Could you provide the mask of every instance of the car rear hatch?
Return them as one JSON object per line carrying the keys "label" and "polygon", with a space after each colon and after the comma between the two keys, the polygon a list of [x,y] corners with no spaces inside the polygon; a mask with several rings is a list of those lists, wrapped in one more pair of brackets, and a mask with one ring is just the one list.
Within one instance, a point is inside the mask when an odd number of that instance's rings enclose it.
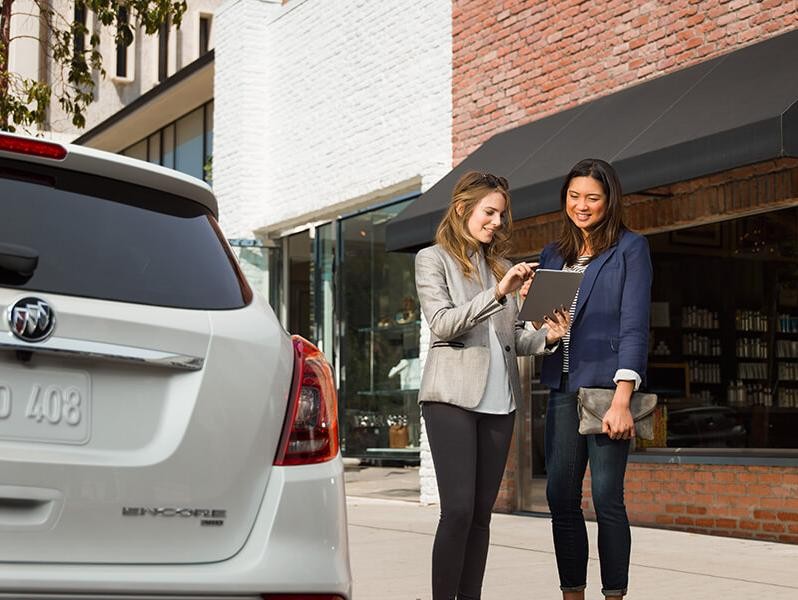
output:
{"label": "car rear hatch", "polygon": [[261,298],[253,299],[208,207],[173,193],[77,171],[0,157],[0,290],[0,518],[0,562],[179,563],[220,561],[231,556],[243,545],[255,519],[267,483],[284,420],[293,367],[293,352],[290,340]]}

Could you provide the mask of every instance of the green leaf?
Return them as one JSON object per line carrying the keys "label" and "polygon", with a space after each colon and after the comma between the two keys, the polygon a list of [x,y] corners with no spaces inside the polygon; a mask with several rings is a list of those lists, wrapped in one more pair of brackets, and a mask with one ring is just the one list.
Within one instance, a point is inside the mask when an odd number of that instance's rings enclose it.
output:
{"label": "green leaf", "polygon": [[[44,42],[46,53],[54,62],[52,82],[63,81],[63,85],[52,85],[45,80],[26,80],[6,70],[0,70],[0,130],[16,131],[19,126],[25,129],[44,125],[50,103],[55,101],[77,128],[86,127],[86,111],[94,100],[95,74],[104,78],[103,57],[100,47],[101,30],[108,29],[119,45],[130,46],[134,41],[139,24],[147,35],[154,35],[165,22],[179,28],[188,5],[185,1],[176,2],[168,0],[76,0],[95,15],[96,30],[90,31],[84,23],[74,20],[72,9],[58,17],[54,9],[43,2],[35,1],[39,9],[44,30],[50,31]],[[3,38],[0,27],[0,65],[8,63],[3,59],[9,40]],[[77,36],[84,36],[85,48],[81,51],[74,42]],[[128,12],[128,19],[120,19],[120,10],[123,6]],[[23,17],[12,13],[12,19]],[[13,0],[1,0],[5,3]]]}

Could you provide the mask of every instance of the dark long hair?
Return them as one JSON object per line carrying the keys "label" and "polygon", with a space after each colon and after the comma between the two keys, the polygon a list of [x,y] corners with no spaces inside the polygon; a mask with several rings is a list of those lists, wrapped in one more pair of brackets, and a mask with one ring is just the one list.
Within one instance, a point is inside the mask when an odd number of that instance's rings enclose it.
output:
{"label": "dark long hair", "polygon": [[585,242],[582,230],[571,221],[566,210],[567,194],[571,180],[576,177],[590,177],[601,183],[607,202],[604,218],[588,232],[588,239],[594,258],[616,243],[624,228],[621,184],[614,168],[608,163],[600,159],[583,159],[574,166],[566,177],[561,189],[562,228],[557,247],[558,252],[565,260],[565,264],[574,264],[579,256]]}

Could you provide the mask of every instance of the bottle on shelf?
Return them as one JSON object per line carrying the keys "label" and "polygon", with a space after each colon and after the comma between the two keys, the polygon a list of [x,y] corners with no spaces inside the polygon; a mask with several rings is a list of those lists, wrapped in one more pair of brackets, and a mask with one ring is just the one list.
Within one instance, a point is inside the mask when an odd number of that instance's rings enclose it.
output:
{"label": "bottle on shelf", "polygon": [[780,333],[798,333],[798,316],[787,314],[789,313],[783,313],[778,315],[778,320],[777,331]]}
{"label": "bottle on shelf", "polygon": [[776,356],[779,358],[798,358],[798,341],[788,340],[776,340]]}
{"label": "bottle on shelf", "polygon": [[738,331],[745,332],[767,332],[767,315],[761,311],[749,310],[743,310],[739,309],[735,311],[735,326]]}
{"label": "bottle on shelf", "polygon": [[778,390],[778,406],[785,408],[798,408],[798,388],[784,388],[784,387]]}
{"label": "bottle on shelf", "polygon": [[737,374],[738,378],[745,380],[764,380],[768,378],[767,371],[767,363],[763,362],[754,363],[748,362],[738,362],[738,372]]}
{"label": "bottle on shelf", "polygon": [[742,407],[747,406],[747,389],[741,380],[732,380],[727,387],[727,404],[732,407]]}
{"label": "bottle on shelf", "polygon": [[778,379],[784,381],[798,381],[798,363],[792,362],[794,363],[778,362]]}
{"label": "bottle on shelf", "polygon": [[705,329],[719,329],[719,320],[717,312],[713,312],[705,308],[701,308],[696,306],[691,305],[682,307],[681,319],[682,327],[686,328]]}

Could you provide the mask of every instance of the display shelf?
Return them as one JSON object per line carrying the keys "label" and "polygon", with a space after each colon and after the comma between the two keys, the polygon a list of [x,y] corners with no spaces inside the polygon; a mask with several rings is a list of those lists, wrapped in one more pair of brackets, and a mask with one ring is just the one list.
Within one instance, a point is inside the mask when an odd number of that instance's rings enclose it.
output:
{"label": "display shelf", "polygon": [[737,411],[742,413],[753,412],[764,412],[766,411],[773,414],[798,414],[798,407],[765,406],[761,405],[752,405],[750,406],[734,406],[733,408]]}
{"label": "display shelf", "polygon": [[369,447],[365,449],[365,457],[366,461],[377,466],[382,466],[396,464],[415,466],[420,464],[420,447],[393,448],[387,447]]}
{"label": "display shelf", "polygon": [[384,448],[376,447],[367,448],[366,451],[368,453],[373,453],[386,452],[402,454],[408,454],[417,453],[420,451],[420,447],[414,446],[416,447],[410,446],[403,448],[392,448],[388,447]]}
{"label": "display shelf", "polygon": [[418,393],[419,389],[395,389],[393,390],[362,390],[356,391],[357,395],[364,396],[380,397],[393,396],[401,395],[406,394]]}
{"label": "display shelf", "polygon": [[421,322],[419,319],[405,323],[396,323],[385,326],[378,326],[357,328],[357,331],[363,333],[376,332],[374,333],[383,332],[398,332],[411,331],[420,326]]}

